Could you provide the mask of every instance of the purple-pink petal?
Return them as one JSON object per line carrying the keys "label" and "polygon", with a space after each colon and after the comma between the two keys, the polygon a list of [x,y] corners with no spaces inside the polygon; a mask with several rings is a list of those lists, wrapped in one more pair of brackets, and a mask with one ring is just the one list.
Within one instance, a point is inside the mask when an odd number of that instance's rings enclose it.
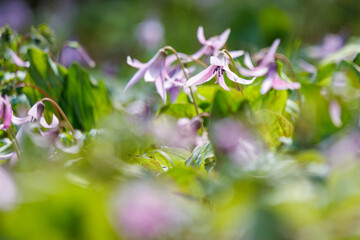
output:
{"label": "purple-pink petal", "polygon": [[260,66],[265,66],[275,61],[275,55],[278,47],[280,43],[280,39],[276,39],[271,46],[269,50],[262,60],[260,64]]}
{"label": "purple-pink petal", "polygon": [[230,34],[230,29],[228,29],[224,31],[218,38],[216,42],[214,42],[214,48],[220,50],[225,44]]}
{"label": "purple-pink petal", "polygon": [[268,75],[263,82],[261,88],[260,92],[264,95],[265,94],[270,90],[273,84],[274,78],[274,76],[272,75]]}
{"label": "purple-pink petal", "polygon": [[40,119],[43,113],[45,108],[45,104],[42,102],[40,101],[38,102],[32,106],[28,112],[28,115],[32,117],[33,119],[38,120]]}
{"label": "purple-pink petal", "polygon": [[28,62],[24,62],[13,50],[9,49],[8,52],[12,60],[17,66],[22,67],[29,67],[30,65],[30,63]]}
{"label": "purple-pink petal", "polygon": [[202,45],[204,45],[208,42],[207,41],[204,34],[204,30],[202,26],[199,26],[197,32],[197,37],[199,41]]}
{"label": "purple-pink petal", "polygon": [[192,77],[186,82],[186,86],[192,86],[201,84],[211,80],[216,74],[216,70],[215,72],[216,66],[212,65],[211,65],[196,75]]}
{"label": "purple-pink petal", "polygon": [[164,85],[163,79],[161,75],[155,80],[155,86],[157,91],[163,100],[165,104],[166,102],[166,91]]}
{"label": "purple-pink petal", "polygon": [[341,106],[337,100],[336,99],[332,99],[329,106],[329,112],[331,120],[336,127],[340,127],[342,126],[341,115]]}
{"label": "purple-pink petal", "polygon": [[222,74],[218,74],[217,81],[220,86],[227,91],[231,91],[230,90],[226,84],[224,79],[224,75]]}
{"label": "purple-pink petal", "polygon": [[3,118],[3,127],[1,128],[6,129],[11,125],[12,112],[12,109],[10,101],[7,95],[5,95],[5,110]]}

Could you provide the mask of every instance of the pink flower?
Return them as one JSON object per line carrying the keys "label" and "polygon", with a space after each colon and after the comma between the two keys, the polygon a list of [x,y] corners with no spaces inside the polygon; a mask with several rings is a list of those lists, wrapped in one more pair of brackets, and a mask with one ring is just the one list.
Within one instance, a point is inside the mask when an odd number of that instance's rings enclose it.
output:
{"label": "pink flower", "polygon": [[30,63],[28,62],[24,62],[13,50],[9,49],[8,52],[8,53],[10,56],[12,60],[17,66],[22,67],[29,67],[30,65]]}
{"label": "pink flower", "polygon": [[248,69],[241,67],[239,68],[239,72],[245,76],[250,77],[260,77],[266,75],[266,77],[262,85],[261,90],[261,94],[265,94],[272,88],[277,90],[296,89],[300,88],[300,84],[296,82],[288,82],[282,79],[281,78],[278,73],[275,58],[276,51],[280,43],[280,39],[276,39],[268,51],[261,60],[258,66],[254,67],[251,61],[250,57],[248,53],[245,54],[244,63]]}
{"label": "pink flower", "polygon": [[18,194],[17,188],[15,183],[12,177],[9,172],[2,167],[0,167],[0,209],[3,210],[9,210],[15,204]]}
{"label": "pink flower", "polygon": [[186,86],[193,86],[201,84],[210,81],[213,77],[217,76],[217,79],[215,83],[217,83],[223,88],[228,91],[230,91],[225,82],[224,72],[230,80],[239,83],[247,85],[251,84],[255,78],[248,80],[241,78],[229,69],[229,60],[228,56],[224,52],[220,52],[216,57],[210,57],[210,61],[211,65],[204,70],[199,73],[191,78],[189,80],[186,84]]}
{"label": "pink flower", "polygon": [[164,237],[169,234],[173,233],[182,225],[187,222],[190,217],[186,213],[184,208],[176,196],[152,184],[143,182],[138,182],[136,183],[128,184],[120,193],[118,198],[116,199],[117,211],[117,219],[123,234],[133,239],[151,239]]}
{"label": "pink flower", "polygon": [[261,91],[260,89],[261,94],[266,94],[272,87],[276,90],[296,89],[300,89],[300,84],[297,82],[288,82],[282,79],[279,75],[277,70],[276,63],[272,63],[270,67],[266,77],[263,83],[262,82]]}
{"label": "pink flower", "polygon": [[206,40],[204,33],[204,30],[202,26],[200,26],[197,31],[197,36],[198,40],[203,46],[199,51],[192,55],[190,56],[194,59],[198,59],[202,57],[203,55],[212,56],[217,55],[222,47],[224,46],[228,38],[230,33],[230,29],[225,30],[222,34],[218,36],[214,36]]}
{"label": "pink flower", "polygon": [[340,127],[342,126],[341,115],[341,106],[337,99],[332,99],[329,105],[329,112],[331,120],[336,127]]}
{"label": "pink flower", "polygon": [[2,124],[0,124],[0,129],[7,129],[11,124],[12,113],[12,109],[10,101],[7,95],[6,94],[4,99],[1,95],[0,93],[0,117],[2,121]]}
{"label": "pink flower", "polygon": [[76,62],[83,66],[88,67],[95,67],[95,62],[93,61],[85,50],[78,42],[74,41],[68,41],[63,47],[60,59],[60,63],[65,66],[69,67],[75,62]]}
{"label": "pink flower", "polygon": [[139,69],[135,74],[130,80],[126,86],[124,90],[125,91],[127,90],[140,80],[140,79],[144,77],[145,81],[150,82],[154,82],[156,87],[157,91],[165,103],[166,101],[166,93],[164,85],[165,77],[168,73],[166,71],[165,64],[165,60],[167,55],[164,49],[160,49],[156,54],[150,61],[146,63],[142,63],[134,58],[134,60],[129,57],[127,59],[127,63],[131,66]]}

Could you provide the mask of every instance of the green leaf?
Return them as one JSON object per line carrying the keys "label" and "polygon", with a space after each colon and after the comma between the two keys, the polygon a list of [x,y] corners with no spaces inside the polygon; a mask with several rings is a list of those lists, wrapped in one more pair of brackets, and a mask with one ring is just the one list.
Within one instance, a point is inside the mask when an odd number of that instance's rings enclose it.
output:
{"label": "green leaf", "polygon": [[[34,48],[29,48],[27,53],[30,62],[30,66],[28,72],[30,78],[26,78],[25,82],[26,81],[39,87],[45,91],[48,95],[56,101],[60,99],[64,84],[64,75],[60,73],[58,66],[51,59],[46,53],[38,49]],[[26,88],[24,91],[33,101],[37,101],[42,96],[35,90]],[[65,70],[61,70],[62,73]]]}
{"label": "green leaf", "polygon": [[150,150],[145,154],[148,157],[152,158],[156,160],[163,165],[164,165],[170,168],[184,163],[188,159],[191,154],[189,151],[180,148],[170,147],[161,147],[160,149]]}
{"label": "green leaf", "polygon": [[244,97],[243,96],[240,92],[236,91],[226,92],[222,90],[219,90],[215,95],[212,110],[211,117],[216,119],[225,117],[235,113],[239,110],[241,106],[244,101]]}
{"label": "green leaf", "polygon": [[214,158],[215,156],[210,141],[208,141],[202,146],[198,146],[194,149],[192,154],[186,161],[186,165],[190,165],[198,167],[200,167],[204,164],[207,159]]}
{"label": "green leaf", "polygon": [[174,103],[176,104],[171,104],[163,106],[158,112],[158,115],[165,114],[166,114],[175,118],[181,118],[183,117],[192,118],[196,116],[196,111],[194,105],[190,104],[182,103]]}
{"label": "green leaf", "polygon": [[63,93],[62,101],[60,101],[60,105],[65,112],[75,128],[77,128],[88,131],[93,128],[99,119],[111,111],[112,107],[107,90],[103,81],[96,82],[96,80],[92,78],[88,72],[75,63],[70,67],[66,81]]}
{"label": "green leaf", "polygon": [[332,78],[332,76],[336,69],[336,64],[334,63],[328,63],[330,64],[322,65],[318,71],[317,80],[318,84],[322,86],[329,86]]}
{"label": "green leaf", "polygon": [[275,147],[280,145],[281,143],[279,139],[281,137],[292,138],[294,130],[292,123],[283,116],[281,114],[267,110],[262,110],[255,112],[255,117],[257,121],[259,131],[263,135],[264,139],[268,144],[270,146]]}

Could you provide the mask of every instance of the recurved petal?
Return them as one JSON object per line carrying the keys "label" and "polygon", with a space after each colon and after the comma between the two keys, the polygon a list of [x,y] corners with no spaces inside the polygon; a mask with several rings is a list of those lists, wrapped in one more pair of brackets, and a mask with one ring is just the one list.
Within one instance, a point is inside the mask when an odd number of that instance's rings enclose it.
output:
{"label": "recurved petal", "polygon": [[127,84],[124,89],[124,93],[126,91],[136,83],[144,76],[145,72],[148,69],[144,68],[142,68],[138,70],[130,80]]}
{"label": "recurved petal", "polygon": [[230,90],[226,84],[224,79],[224,75],[222,74],[220,74],[220,77],[219,75],[217,80],[220,86],[227,91],[231,91]]}
{"label": "recurved petal", "polygon": [[296,82],[288,82],[280,78],[280,77],[277,73],[274,77],[273,84],[273,88],[277,90],[295,89],[299,89],[300,87],[300,83]]}
{"label": "recurved petal", "polygon": [[248,80],[241,78],[238,76],[227,67],[224,68],[226,74],[228,78],[232,81],[246,85],[248,85],[254,82],[255,78],[255,77],[250,80]]}
{"label": "recurved petal", "polygon": [[5,110],[3,120],[3,127],[1,128],[6,129],[11,125],[12,113],[12,109],[10,101],[7,95],[5,95],[5,100],[4,104],[5,106]]}
{"label": "recurved petal", "polygon": [[33,119],[38,120],[39,120],[43,113],[45,106],[43,102],[40,101],[38,102],[32,106],[30,110],[28,111],[28,115],[32,117]]}
{"label": "recurved petal", "polygon": [[217,49],[221,49],[225,44],[228,38],[230,33],[230,29],[226,29],[218,38],[216,42],[214,42],[214,48]]}
{"label": "recurved petal", "polygon": [[249,70],[250,69],[242,68],[244,67],[239,67],[238,69],[241,74],[246,77],[259,77],[263,76],[268,73],[269,69],[270,68],[266,66],[262,67],[260,66]]}
{"label": "recurved petal", "polygon": [[57,117],[56,118],[55,114],[53,114],[52,121],[50,124],[47,123],[44,117],[41,117],[40,120],[40,125],[45,128],[49,129],[56,128],[59,126],[59,121]]}
{"label": "recurved petal", "polygon": [[206,82],[211,80],[216,74],[215,70],[217,66],[211,65],[199,73],[188,80],[185,84],[186,88],[187,87],[198,85]]}
{"label": "recurved petal", "polygon": [[273,43],[269,49],[269,50],[262,60],[260,64],[260,66],[264,66],[269,64],[275,61],[275,55],[278,47],[280,43],[280,39],[276,39]]}
{"label": "recurved petal", "polygon": [[164,86],[164,82],[162,76],[160,75],[155,81],[155,86],[157,91],[163,100],[165,104],[166,102],[166,91]]}
{"label": "recurved petal", "polygon": [[268,75],[263,82],[261,88],[260,93],[264,95],[265,94],[270,90],[273,84],[274,78],[274,76],[272,75]]}
{"label": "recurved petal", "polygon": [[127,64],[135,68],[139,68],[138,69],[142,68],[145,64],[140,62],[139,60],[135,59],[133,59],[129,56],[127,56]]}
{"label": "recurved petal", "polygon": [[21,117],[17,117],[13,115],[12,116],[12,123],[16,125],[21,125],[25,123],[29,122],[33,119],[32,118],[31,116]]}
{"label": "recurved petal", "polygon": [[249,69],[253,69],[254,67],[251,60],[249,53],[246,52],[244,58],[244,62],[245,66],[249,68]]}
{"label": "recurved petal", "polygon": [[17,66],[22,67],[29,67],[30,65],[30,63],[28,62],[24,62],[13,50],[9,49],[8,52],[8,53],[10,56],[12,60]]}
{"label": "recurved petal", "polygon": [[234,59],[239,57],[243,55],[244,55],[244,51],[240,50],[236,51],[229,51],[230,56]]}
{"label": "recurved petal", "polygon": [[197,60],[201,58],[204,54],[207,54],[208,50],[209,47],[207,46],[203,46],[203,47],[196,52],[197,53],[192,54],[190,60],[193,59]]}
{"label": "recurved petal", "polygon": [[201,44],[205,45],[207,41],[206,40],[204,33],[204,30],[202,26],[199,26],[197,32],[197,36],[198,40]]}

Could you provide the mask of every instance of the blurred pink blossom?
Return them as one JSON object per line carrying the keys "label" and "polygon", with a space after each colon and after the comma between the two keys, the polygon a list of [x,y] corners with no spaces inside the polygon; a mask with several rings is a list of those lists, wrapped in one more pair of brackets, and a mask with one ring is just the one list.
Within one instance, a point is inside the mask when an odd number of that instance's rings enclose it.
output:
{"label": "blurred pink blossom", "polygon": [[120,226],[121,234],[133,239],[155,239],[171,235],[179,229],[191,219],[184,206],[178,196],[167,191],[154,184],[151,184],[147,182],[137,182],[135,183],[127,184],[121,191],[116,200],[116,208],[117,220]]}
{"label": "blurred pink blossom", "polygon": [[150,18],[140,23],[136,30],[136,33],[139,43],[147,49],[152,50],[162,45],[164,38],[164,29],[162,24],[159,19],[154,18]]}

